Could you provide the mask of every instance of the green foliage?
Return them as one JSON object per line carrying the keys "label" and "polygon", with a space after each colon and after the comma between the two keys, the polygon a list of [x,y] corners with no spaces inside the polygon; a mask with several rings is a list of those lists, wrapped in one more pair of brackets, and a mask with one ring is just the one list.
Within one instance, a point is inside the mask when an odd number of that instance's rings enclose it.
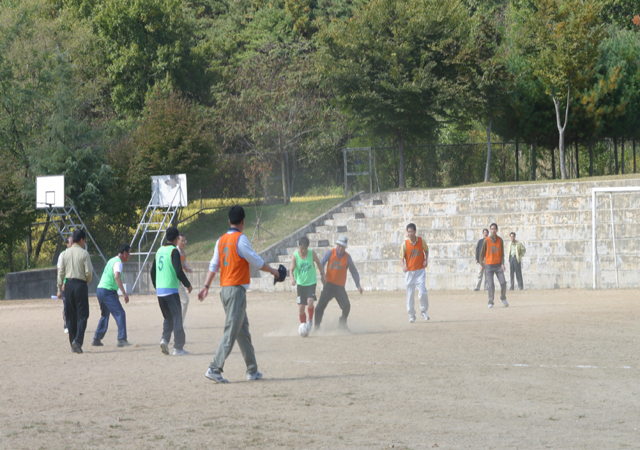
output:
{"label": "green foliage", "polygon": [[100,130],[92,126],[87,118],[81,117],[79,113],[81,109],[75,94],[75,85],[72,78],[71,68],[64,54],[57,54],[58,65],[53,72],[53,77],[56,82],[52,95],[52,113],[46,124],[48,138],[38,149],[37,172],[42,175],[65,175],[65,194],[71,198],[81,216],[87,218],[99,210],[106,195],[114,186],[113,172],[106,164],[102,147]]}
{"label": "green foliage", "polygon": [[209,123],[200,109],[182,96],[174,92],[164,93],[157,87],[148,100],[138,127],[122,140],[110,154],[110,159],[123,183],[121,190],[129,206],[146,206],[150,196],[150,176],[172,174],[187,173],[190,189],[197,190],[208,176],[214,147]]}
{"label": "green foliage", "polygon": [[196,65],[191,50],[194,44],[192,31],[194,24],[182,0],[107,0],[96,5],[93,21],[97,34],[101,39],[105,46],[109,63],[107,71],[112,81],[111,95],[117,111],[121,114],[136,114],[142,110],[148,90],[158,82],[167,79],[173,85],[185,92],[197,93],[203,67]]}

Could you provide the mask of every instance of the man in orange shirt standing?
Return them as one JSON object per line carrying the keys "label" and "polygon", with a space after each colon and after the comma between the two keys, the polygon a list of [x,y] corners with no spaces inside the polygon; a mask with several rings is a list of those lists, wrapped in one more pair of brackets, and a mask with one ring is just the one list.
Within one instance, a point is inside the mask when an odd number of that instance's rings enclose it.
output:
{"label": "man in orange shirt standing", "polygon": [[501,300],[505,307],[508,307],[509,305],[506,299],[506,291],[507,285],[504,273],[504,245],[503,241],[497,234],[498,228],[497,224],[492,223],[490,227],[490,234],[486,239],[481,251],[482,263],[485,269],[486,280],[488,284],[488,298],[489,300],[488,307],[493,309],[494,303],[495,285],[493,275],[496,274],[501,287]]}
{"label": "man in orange shirt standing", "polygon": [[358,290],[362,295],[363,290],[360,284],[359,274],[351,257],[346,251],[348,240],[346,236],[340,235],[336,243],[336,247],[326,252],[321,261],[322,269],[328,263],[325,273],[322,275],[323,289],[319,300],[315,310],[315,329],[318,330],[322,321],[324,311],[329,301],[335,298],[342,311],[342,315],[339,319],[339,328],[345,331],[349,332],[347,325],[347,318],[350,312],[350,302],[347,294],[345,288],[347,273],[347,268],[350,272]]}
{"label": "man in orange shirt standing", "polygon": [[247,367],[247,380],[260,380],[264,376],[258,370],[257,364],[249,330],[249,325],[246,313],[246,290],[250,284],[250,266],[272,274],[276,279],[280,277],[278,270],[271,267],[254,251],[248,239],[242,232],[245,225],[245,212],[241,206],[236,205],[230,208],[228,216],[230,227],[228,231],[217,241],[204,286],[197,297],[202,301],[207,296],[210,285],[216,273],[220,271],[221,299],[226,315],[224,333],[213,360],[210,364],[205,376],[217,383],[225,383],[229,382],[222,375],[224,364],[234,345],[237,340]]}
{"label": "man in orange shirt standing", "polygon": [[429,250],[427,245],[421,238],[416,236],[416,224],[410,223],[406,228],[408,239],[403,242],[401,250],[401,260],[403,271],[405,274],[405,281],[407,292],[407,311],[409,315],[409,322],[412,323],[416,321],[416,312],[414,308],[414,295],[416,288],[418,289],[421,314],[424,320],[430,320],[427,313],[429,305],[428,300],[428,295],[426,287],[426,276],[425,269],[428,264],[428,260]]}

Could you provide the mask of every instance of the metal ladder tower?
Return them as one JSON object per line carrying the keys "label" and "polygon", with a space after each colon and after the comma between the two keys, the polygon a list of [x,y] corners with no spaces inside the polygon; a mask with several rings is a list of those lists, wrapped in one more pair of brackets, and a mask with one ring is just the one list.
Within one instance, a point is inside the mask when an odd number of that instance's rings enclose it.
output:
{"label": "metal ladder tower", "polygon": [[[141,278],[142,274],[151,255],[156,255],[155,247],[159,237],[165,233],[167,229],[173,222],[180,206],[174,205],[176,197],[179,198],[182,192],[182,187],[180,184],[168,206],[158,206],[154,201],[159,196],[160,188],[158,182],[154,182],[152,195],[134,235],[130,245],[134,250],[137,245],[137,251],[130,254],[138,257],[138,273],[131,292],[135,292],[136,286],[138,289],[137,294],[142,294]],[[150,246],[148,244],[149,240],[147,235],[153,235],[153,240]]]}
{"label": "metal ladder tower", "polygon": [[[107,260],[102,253],[85,224],[81,219],[72,201],[67,197],[65,197],[70,206],[66,206],[66,201],[64,207],[47,207],[46,211],[50,220],[55,226],[63,240],[65,240],[72,235],[74,231],[82,229],[87,235],[86,249],[91,256],[100,256],[106,265]],[[89,249],[89,242],[90,240],[97,253],[92,255]],[[93,272],[96,278],[99,278],[94,268]]]}

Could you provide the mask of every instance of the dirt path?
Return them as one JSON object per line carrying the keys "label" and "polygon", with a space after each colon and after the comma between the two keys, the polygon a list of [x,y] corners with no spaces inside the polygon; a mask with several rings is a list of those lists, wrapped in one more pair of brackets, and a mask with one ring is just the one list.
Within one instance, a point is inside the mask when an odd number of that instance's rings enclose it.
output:
{"label": "dirt path", "polygon": [[102,348],[89,346],[100,314],[95,298],[91,300],[91,311],[83,355],[72,354],[62,328],[60,303],[54,300],[1,302],[0,312],[0,449],[168,448],[379,448],[501,449],[506,448],[608,449],[640,447],[640,290],[620,291],[524,291],[509,294],[510,307],[486,308],[486,294],[469,292],[431,292],[430,322],[407,323],[403,293],[367,292],[362,296],[351,294],[350,336],[337,333],[338,306],[332,301],[325,314],[324,332],[304,339],[297,336],[297,309],[292,294],[249,293],[249,319],[263,382],[245,382],[244,366],[239,350],[235,348],[224,369],[229,385],[217,385],[203,377],[222,332],[223,316],[218,296],[213,294],[202,304],[192,298],[186,323],[188,357],[168,357],[160,354],[161,313],[154,297],[136,297],[126,306],[130,348],[116,349],[116,323],[112,320]]}

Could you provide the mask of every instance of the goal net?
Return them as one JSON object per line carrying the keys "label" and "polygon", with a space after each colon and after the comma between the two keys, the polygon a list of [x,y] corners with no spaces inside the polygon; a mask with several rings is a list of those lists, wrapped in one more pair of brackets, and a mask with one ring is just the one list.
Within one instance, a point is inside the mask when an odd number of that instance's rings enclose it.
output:
{"label": "goal net", "polygon": [[592,189],[592,249],[593,289],[601,288],[640,287],[640,187],[598,187]]}

